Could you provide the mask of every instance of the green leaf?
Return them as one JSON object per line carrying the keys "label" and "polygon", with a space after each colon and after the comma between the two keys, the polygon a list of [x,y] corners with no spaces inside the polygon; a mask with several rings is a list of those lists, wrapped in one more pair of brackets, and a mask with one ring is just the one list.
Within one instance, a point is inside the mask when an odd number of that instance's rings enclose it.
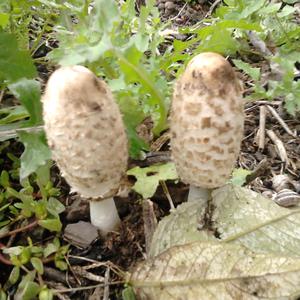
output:
{"label": "green leaf", "polygon": [[9,24],[9,14],[5,13],[0,13],[0,25],[3,29],[4,28]]}
{"label": "green leaf", "polygon": [[256,12],[266,4],[266,0],[256,0],[251,2],[245,6],[245,8],[240,14],[239,18],[242,19],[246,19],[252,14]]}
{"label": "green leaf", "polygon": [[39,300],[52,300],[54,296],[52,291],[47,288],[44,288],[40,291],[39,296]]}
{"label": "green leaf", "polygon": [[4,254],[15,255],[20,255],[22,252],[24,248],[23,246],[14,246],[16,247],[5,248],[4,247],[3,252]]}
{"label": "green leaf", "polygon": [[56,217],[65,210],[65,206],[58,200],[56,198],[50,197],[47,204],[47,209],[52,215]]}
{"label": "green leaf", "polygon": [[22,251],[20,255],[19,256],[20,261],[22,264],[26,264],[28,261],[29,263],[29,261],[31,257],[31,252],[29,247],[25,247]]}
{"label": "green leaf", "polygon": [[260,68],[257,68],[251,67],[251,65],[242,61],[237,59],[233,59],[233,61],[236,67],[240,69],[248,75],[253,79],[256,81],[259,81],[260,79],[261,74],[260,73]]}
{"label": "green leaf", "polygon": [[22,104],[26,109],[30,115],[29,125],[38,125],[43,123],[42,115],[42,105],[40,100],[41,96],[40,83],[34,80],[25,79],[21,79],[15,83],[11,84],[8,86],[16,98],[18,98]]}
{"label": "green leaf", "polygon": [[17,266],[15,266],[12,270],[9,277],[8,281],[9,281],[11,285],[14,285],[18,280],[20,276],[20,268]]}
{"label": "green leaf", "polygon": [[122,294],[122,299],[125,300],[136,300],[136,299],[133,288],[131,286],[127,286],[127,287],[123,289]]}
{"label": "green leaf", "polygon": [[300,1],[298,0],[283,0],[284,3],[293,4],[297,3],[298,2]]}
{"label": "green leaf", "polygon": [[[26,280],[22,285],[20,284],[15,296],[14,299],[31,300],[35,299],[35,297],[39,294],[40,290],[40,286],[36,283],[32,281]],[[22,279],[22,281],[21,284],[23,281]]]}
{"label": "green leaf", "polygon": [[3,109],[0,110],[0,116],[4,114],[7,116],[1,117],[0,121],[0,125],[3,125],[22,120],[29,117],[29,115],[26,109],[22,106],[14,106],[16,107],[12,107]]}
{"label": "green leaf", "polygon": [[166,180],[174,180],[178,179],[178,175],[177,175],[174,163],[168,163],[161,165],[156,165],[144,168],[136,167],[127,171],[127,175],[135,176],[137,180],[133,187],[136,192],[142,195],[144,199],[149,198],[153,196],[159,184],[159,181]]}
{"label": "green leaf", "polygon": [[60,232],[62,228],[62,225],[59,219],[47,219],[45,220],[40,220],[39,219],[38,224],[44,228],[48,229],[50,231]]}
{"label": "green leaf", "polygon": [[50,255],[54,253],[59,249],[60,245],[56,245],[55,243],[48,243],[46,247],[44,249],[44,257],[48,257]]}
{"label": "green leaf", "polygon": [[98,24],[98,29],[100,29],[103,31],[107,31],[107,32],[111,31],[115,21],[119,19],[119,13],[118,8],[115,2],[113,1],[100,0],[96,0],[94,6],[96,13],[96,18],[94,18],[98,21],[97,26]]}
{"label": "green leaf", "polygon": [[231,183],[235,185],[241,186],[246,182],[246,178],[250,173],[251,175],[251,171],[245,169],[239,168],[238,169],[234,169],[234,171],[232,173],[232,177],[230,181]]}
{"label": "green leaf", "polygon": [[279,18],[283,18],[292,14],[295,13],[296,10],[297,9],[292,6],[287,5],[285,6],[284,6],[282,10],[277,14]]}
{"label": "green leaf", "polygon": [[30,260],[31,263],[34,268],[38,273],[42,275],[44,273],[43,262],[41,261],[42,260],[36,257],[32,257]]}
{"label": "green leaf", "polygon": [[7,33],[3,32],[0,32],[0,45],[2,45],[0,48],[0,79],[1,77],[11,82],[15,82],[23,77],[28,78],[33,78],[37,75],[35,67],[28,51],[19,50],[17,41],[16,37],[12,34]]}
{"label": "green leaf", "polygon": [[7,296],[5,292],[0,288],[0,300],[7,300]]}
{"label": "green leaf", "polygon": [[66,262],[61,260],[55,260],[55,266],[62,271],[63,271],[67,270],[68,266]]}
{"label": "green leaf", "polygon": [[5,188],[9,187],[10,185],[9,177],[9,173],[5,170],[4,169],[1,173],[0,178],[0,185]]}
{"label": "green leaf", "polygon": [[46,209],[47,204],[46,199],[43,199],[37,202],[35,202],[34,208],[34,212],[37,219],[42,219],[46,218],[47,214],[47,207]]}
{"label": "green leaf", "polygon": [[47,145],[44,133],[33,133],[19,132],[18,134],[21,140],[25,147],[25,151],[23,153],[21,157],[21,162],[20,179],[22,180],[38,169],[41,166],[46,164],[51,157],[51,153]]}

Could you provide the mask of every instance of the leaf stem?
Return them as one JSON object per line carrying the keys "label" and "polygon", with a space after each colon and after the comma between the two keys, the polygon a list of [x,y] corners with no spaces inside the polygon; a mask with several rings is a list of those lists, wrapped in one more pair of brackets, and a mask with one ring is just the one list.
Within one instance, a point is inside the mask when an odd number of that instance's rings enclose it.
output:
{"label": "leaf stem", "polygon": [[26,231],[33,228],[38,225],[38,220],[35,220],[35,221],[23,227],[18,228],[14,230],[1,234],[0,235],[0,239],[4,238],[8,236],[11,236],[20,232]]}

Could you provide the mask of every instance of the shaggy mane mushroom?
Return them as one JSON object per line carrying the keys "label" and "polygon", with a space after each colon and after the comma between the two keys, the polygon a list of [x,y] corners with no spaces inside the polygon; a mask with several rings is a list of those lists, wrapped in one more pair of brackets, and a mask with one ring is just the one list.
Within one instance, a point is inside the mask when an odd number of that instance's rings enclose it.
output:
{"label": "shaggy mane mushroom", "polygon": [[174,91],[171,113],[171,144],[172,154],[179,176],[183,182],[191,185],[189,199],[197,198],[202,192],[202,198],[208,198],[209,190],[224,185],[229,178],[239,153],[243,130],[244,118],[242,93],[240,84],[229,62],[220,55],[208,52],[197,55],[190,61],[182,75],[177,81]]}
{"label": "shaggy mane mushroom", "polygon": [[49,146],[52,150],[52,155],[64,177],[71,187],[72,192],[78,192],[82,197],[90,199],[90,211],[91,223],[105,233],[116,228],[120,221],[113,197],[119,189],[120,181],[126,170],[128,157],[127,139],[120,112],[107,85],[84,66],[72,66],[59,68],[53,73],[47,83],[45,93],[43,97],[43,113],[47,138]]}

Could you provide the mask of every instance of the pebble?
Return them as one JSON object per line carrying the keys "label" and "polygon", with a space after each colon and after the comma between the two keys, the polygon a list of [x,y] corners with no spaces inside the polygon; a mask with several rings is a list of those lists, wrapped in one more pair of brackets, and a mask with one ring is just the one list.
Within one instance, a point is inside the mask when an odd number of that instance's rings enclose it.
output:
{"label": "pebble", "polygon": [[165,9],[168,10],[173,10],[178,6],[173,2],[171,2],[169,1],[165,3]]}
{"label": "pebble", "polygon": [[165,4],[160,2],[158,5],[158,8],[159,10],[163,10],[165,8]]}

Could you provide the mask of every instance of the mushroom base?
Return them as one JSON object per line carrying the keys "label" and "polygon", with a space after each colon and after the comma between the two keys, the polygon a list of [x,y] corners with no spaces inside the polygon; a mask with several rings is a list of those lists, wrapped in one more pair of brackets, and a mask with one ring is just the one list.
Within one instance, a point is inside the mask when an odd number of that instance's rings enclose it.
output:
{"label": "mushroom base", "polygon": [[111,231],[112,231],[117,228],[121,221],[119,217],[117,209],[113,198],[112,197],[99,201],[90,201],[90,215],[91,223],[101,231],[101,233],[106,234]]}
{"label": "mushroom base", "polygon": [[208,201],[210,197],[211,189],[209,189],[198,187],[191,185],[190,186],[187,202],[199,201],[203,201],[207,202]]}

